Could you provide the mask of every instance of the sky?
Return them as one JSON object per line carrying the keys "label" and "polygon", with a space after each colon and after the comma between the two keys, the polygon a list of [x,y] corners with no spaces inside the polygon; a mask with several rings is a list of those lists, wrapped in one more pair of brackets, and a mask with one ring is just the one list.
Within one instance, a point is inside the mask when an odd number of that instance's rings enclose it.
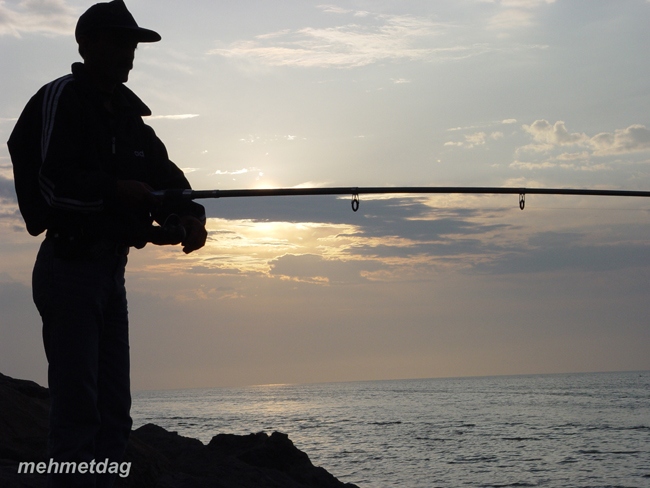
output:
{"label": "sky", "polygon": [[[162,42],[140,45],[128,84],[154,111],[148,120],[195,189],[223,189],[342,186],[497,186],[650,190],[650,1],[638,0],[344,0],[212,1],[126,0],[139,25],[159,31]],[[519,209],[517,195],[362,195],[359,212],[351,212],[350,197],[266,197],[207,200],[209,241],[203,250],[185,256],[178,247],[148,247],[130,253],[127,274],[130,318],[132,386],[135,390],[368,380],[650,369],[650,201],[644,198],[527,195],[525,211]],[[42,85],[69,72],[72,63],[80,60],[73,34],[77,17],[94,2],[75,0],[0,0],[0,140],[6,141],[26,102]],[[31,269],[42,238],[28,236],[17,208],[10,158],[5,144],[0,145],[0,372],[46,384],[47,365],[41,341],[41,322],[31,299]]]}

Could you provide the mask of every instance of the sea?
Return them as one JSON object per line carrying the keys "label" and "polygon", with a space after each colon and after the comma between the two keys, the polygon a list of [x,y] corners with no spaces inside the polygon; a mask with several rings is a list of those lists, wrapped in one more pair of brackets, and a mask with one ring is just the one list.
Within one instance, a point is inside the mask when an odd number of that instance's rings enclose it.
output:
{"label": "sea", "polygon": [[281,385],[135,392],[132,413],[135,427],[148,423],[154,423],[184,436],[197,438],[206,444],[218,433],[244,434],[277,431],[286,433],[297,447],[308,454],[313,464],[323,467],[342,481],[356,484],[361,488],[503,487],[650,488],[650,371],[398,380],[313,384]]}

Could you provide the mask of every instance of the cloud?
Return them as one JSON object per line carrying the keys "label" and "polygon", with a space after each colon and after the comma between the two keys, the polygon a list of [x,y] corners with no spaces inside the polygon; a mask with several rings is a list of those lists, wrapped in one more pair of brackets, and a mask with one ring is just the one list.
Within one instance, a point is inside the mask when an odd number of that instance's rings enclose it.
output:
{"label": "cloud", "polygon": [[650,151],[650,130],[642,125],[632,125],[627,128],[618,130],[613,133],[600,133],[589,140],[594,150],[594,155],[599,156],[618,154],[623,154],[646,151]]}
{"label": "cloud", "polygon": [[346,283],[357,283],[367,281],[363,274],[367,272],[377,271],[387,267],[374,260],[352,261],[346,261],[326,259],[318,255],[308,254],[300,255],[286,254],[270,262],[270,275],[292,280],[317,284]]}
{"label": "cloud", "polygon": [[557,158],[557,160],[562,161],[579,161],[588,159],[590,155],[588,151],[582,151],[580,152],[571,153],[569,152],[560,154]]}
{"label": "cloud", "polygon": [[[448,146],[464,147],[470,149],[476,146],[481,146],[486,144],[488,138],[494,140],[498,140],[504,137],[504,133],[497,131],[488,134],[482,131],[481,131],[470,134],[465,134],[464,136],[465,142],[453,141],[448,141],[443,145]],[[461,128],[454,129],[449,129],[449,131],[453,131],[464,130]]]}
{"label": "cloud", "polygon": [[23,0],[16,5],[7,6],[5,2],[0,2],[0,35],[8,35],[20,38],[22,34],[67,35],[73,35],[78,15],[74,9],[63,0]]}
{"label": "cloud", "polygon": [[556,0],[502,0],[499,2],[488,2],[494,4],[501,9],[489,19],[487,23],[488,29],[501,31],[505,31],[524,28],[533,25],[537,10],[544,5],[555,3]]}
{"label": "cloud", "polygon": [[254,167],[250,167],[252,168],[244,168],[236,170],[217,170],[212,174],[217,175],[239,175],[246,174],[251,172],[255,172],[259,173],[261,169]]}
{"label": "cloud", "polygon": [[486,134],[485,132],[478,132],[473,134],[467,135],[465,135],[466,142],[468,147],[472,147],[476,145],[483,145],[485,144]]}
{"label": "cloud", "polygon": [[533,8],[536,8],[545,4],[551,4],[556,2],[556,0],[501,0],[500,5],[507,7]]}
{"label": "cloud", "polygon": [[523,169],[530,170],[545,169],[556,168],[558,165],[555,163],[547,161],[541,162],[530,162],[515,160],[509,166],[515,169]]}
{"label": "cloud", "polygon": [[507,9],[492,16],[488,22],[488,28],[496,30],[505,30],[526,27],[532,24],[533,12],[521,9]]}
{"label": "cloud", "polygon": [[351,10],[347,9],[334,5],[319,5],[318,8],[322,10],[324,12],[330,13],[343,14],[352,12]]}
{"label": "cloud", "polygon": [[199,117],[199,114],[179,114],[177,115],[165,115],[149,116],[148,119],[151,120],[182,120],[194,118]]}
{"label": "cloud", "polygon": [[567,130],[563,121],[557,121],[553,126],[547,120],[536,120],[532,125],[523,125],[524,130],[533,136],[534,140],[543,143],[554,145],[571,145],[580,144],[588,141],[588,136],[583,133],[569,133]]}
{"label": "cloud", "polygon": [[440,208],[427,197],[395,197],[363,201],[359,212],[350,212],[349,201],[342,201],[329,197],[260,197],[253,199],[221,199],[215,202],[206,201],[208,215],[218,215],[209,221],[210,240],[204,254],[190,257],[197,260],[195,266],[162,257],[156,257],[156,267],[172,275],[181,265],[184,273],[189,267],[208,274],[236,271],[242,275],[260,274],[273,278],[323,285],[346,282],[353,283],[426,274],[439,267],[466,268],[494,253],[512,251],[498,234],[507,234],[512,225],[500,223],[502,212],[494,209],[487,211],[456,208]]}
{"label": "cloud", "polygon": [[561,169],[576,171],[590,172],[610,170],[612,169],[611,165],[603,164],[594,164],[590,162],[588,157],[582,158],[575,157],[572,159],[564,154],[558,156],[542,162],[523,162],[518,160],[514,161],[510,164],[511,168],[528,170]]}
{"label": "cloud", "polygon": [[552,124],[542,118],[530,125],[523,125],[523,130],[533,137],[534,143],[518,147],[515,153],[519,156],[524,153],[531,154],[537,153],[546,159],[542,162],[538,161],[527,162],[517,161],[511,163],[510,167],[530,169],[540,169],[561,167],[566,169],[595,170],[610,169],[609,165],[603,163],[593,164],[593,157],[617,156],[642,152],[650,151],[650,130],[643,125],[636,124],[623,129],[617,129],[613,132],[603,132],[591,137],[584,133],[571,133],[567,130],[563,121],[558,121]]}
{"label": "cloud", "polygon": [[[286,197],[242,202],[231,206],[227,199],[220,203],[227,204],[219,213],[224,219],[245,217],[254,207],[257,218],[247,224],[250,230],[239,227],[235,244],[245,255],[263,257],[263,251],[244,241],[255,237],[246,233],[256,230],[267,249],[268,276],[315,284],[356,283],[368,280],[381,280],[383,275],[393,278],[431,272],[438,268],[475,269],[482,273],[533,273],[564,270],[603,271],[633,267],[648,250],[648,246],[639,240],[621,241],[619,232],[608,229],[609,242],[600,233],[594,245],[593,231],[572,227],[570,232],[536,232],[527,237],[530,229],[520,227],[504,216],[510,215],[510,209],[490,210],[454,208],[435,208],[427,198],[392,198],[366,202],[356,214],[340,208],[336,204],[326,205],[308,197]],[[273,240],[274,229],[282,230],[282,240]],[[218,263],[236,258],[219,255]],[[225,239],[216,246],[222,250],[228,245]],[[225,228],[225,220],[219,228]]]}
{"label": "cloud", "polygon": [[[363,13],[355,12],[355,23],[323,28],[306,27],[296,30],[284,30],[258,36],[251,40],[243,40],[232,43],[228,47],[213,49],[208,53],[228,58],[253,60],[272,66],[355,68],[381,62],[401,60],[422,61],[460,59],[487,52],[489,47],[479,44],[441,47],[436,41],[446,27],[427,18],[408,15],[392,15]],[[321,6],[324,12],[340,14],[352,14],[352,11],[329,6]]]}

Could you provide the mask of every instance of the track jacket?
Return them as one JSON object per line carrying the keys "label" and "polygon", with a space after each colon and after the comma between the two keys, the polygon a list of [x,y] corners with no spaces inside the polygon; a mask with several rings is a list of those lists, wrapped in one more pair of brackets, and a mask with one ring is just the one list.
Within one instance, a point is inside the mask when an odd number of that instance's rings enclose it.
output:
{"label": "track jacket", "polygon": [[[141,117],[151,115],[149,108],[126,86],[119,84],[112,96],[98,92],[90,82],[82,63],[74,63],[72,73],[43,86],[27,104],[12,133],[8,143],[14,166],[15,182],[20,208],[30,233],[36,235],[45,229],[81,237],[89,246],[101,239],[119,245],[142,245],[153,220],[162,223],[169,214],[190,215],[205,220],[204,207],[194,202],[180,202],[164,206],[152,215],[121,207],[116,200],[116,180],[135,180],[147,183],[155,190],[170,189],[189,189],[190,185],[180,169],[169,159],[165,146]],[[110,96],[114,113],[110,113],[104,104]],[[36,165],[38,173],[30,171],[29,164]]]}

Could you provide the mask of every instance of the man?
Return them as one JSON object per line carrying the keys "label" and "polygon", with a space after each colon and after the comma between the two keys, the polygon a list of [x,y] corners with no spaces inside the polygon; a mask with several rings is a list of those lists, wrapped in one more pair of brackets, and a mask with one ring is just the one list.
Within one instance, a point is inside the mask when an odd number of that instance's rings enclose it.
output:
{"label": "man", "polygon": [[[47,84],[31,99],[19,119],[8,143],[12,158],[19,205],[30,233],[36,235],[47,229],[33,272],[33,297],[43,321],[43,340],[48,363],[48,379],[51,397],[49,456],[54,462],[96,463],[122,461],[131,426],[130,405],[128,322],[124,273],[129,247],[143,247],[148,241],[160,244],[181,240],[185,254],[203,247],[206,239],[204,207],[192,202],[169,204],[152,195],[152,190],[190,187],[182,172],[168,158],[165,146],[141,118],[151,113],[145,104],[123,84],[128,80],[138,42],[156,42],[162,38],[154,31],[140,28],[121,0],[92,5],[79,19],[74,33],[84,62],[72,65],[72,73]],[[115,476],[85,472],[50,476],[50,486],[112,486]],[[181,233],[169,239],[152,222],[163,224],[172,213]]]}

